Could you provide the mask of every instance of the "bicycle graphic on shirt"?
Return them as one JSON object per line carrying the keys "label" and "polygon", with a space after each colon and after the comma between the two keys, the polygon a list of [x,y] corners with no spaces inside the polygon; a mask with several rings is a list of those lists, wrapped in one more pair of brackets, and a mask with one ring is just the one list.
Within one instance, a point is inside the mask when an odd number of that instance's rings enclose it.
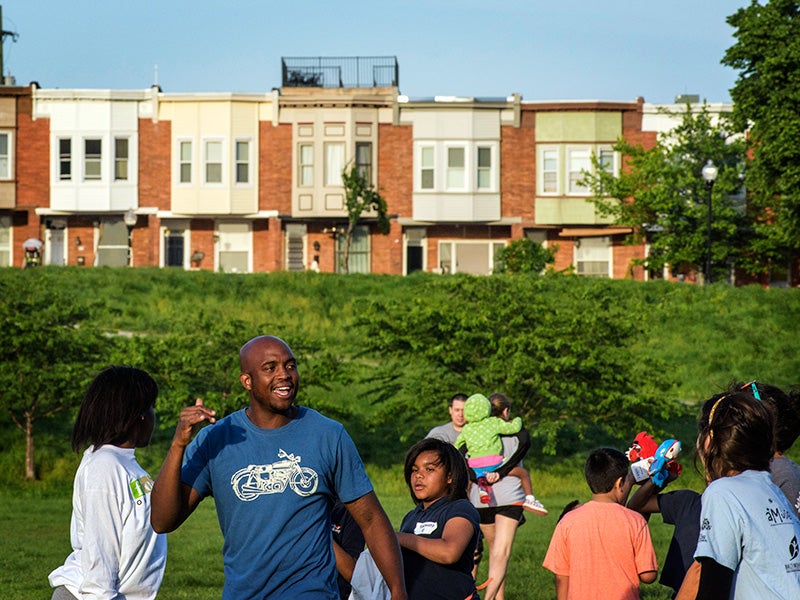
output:
{"label": "bicycle graphic on shirt", "polygon": [[317,490],[318,476],[316,472],[309,468],[300,466],[301,457],[293,454],[288,454],[280,448],[277,455],[281,460],[271,464],[261,465],[251,465],[236,472],[231,478],[231,484],[238,498],[244,501],[250,501],[264,494],[270,494],[283,493],[288,485],[296,493],[301,496],[309,496]]}

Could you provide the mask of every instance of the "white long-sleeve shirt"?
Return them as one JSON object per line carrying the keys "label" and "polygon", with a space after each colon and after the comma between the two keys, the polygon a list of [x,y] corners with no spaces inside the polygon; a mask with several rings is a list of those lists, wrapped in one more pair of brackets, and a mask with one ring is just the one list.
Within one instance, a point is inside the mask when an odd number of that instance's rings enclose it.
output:
{"label": "white long-sleeve shirt", "polygon": [[96,450],[92,447],[86,450],[75,476],[70,534],[73,551],[62,566],[54,570],[48,577],[52,587],[63,585],[80,600],[150,600],[155,598],[162,580],[166,563],[167,547],[166,534],[156,534],[150,523],[150,496],[153,480],[136,461],[133,449],[104,445]]}

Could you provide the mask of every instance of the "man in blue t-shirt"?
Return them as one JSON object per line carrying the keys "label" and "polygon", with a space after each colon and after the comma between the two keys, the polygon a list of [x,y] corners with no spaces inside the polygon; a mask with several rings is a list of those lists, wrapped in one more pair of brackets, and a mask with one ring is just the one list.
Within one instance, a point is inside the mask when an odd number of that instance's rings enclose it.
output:
{"label": "man in blue t-shirt", "polygon": [[[151,494],[151,521],[156,532],[169,532],[180,526],[205,496],[213,496],[224,540],[223,551],[225,578],[223,600],[338,598],[330,514],[335,499],[339,497],[362,531],[372,554],[391,591],[393,600],[406,600],[400,551],[393,528],[374,492],[355,446],[342,425],[308,408],[294,405],[299,383],[296,359],[286,343],[273,336],[259,336],[246,343],[240,351],[240,381],[251,397],[249,406],[216,422],[215,413],[199,400],[182,411],[171,446]],[[201,430],[192,441],[193,428],[204,422],[215,424]]]}

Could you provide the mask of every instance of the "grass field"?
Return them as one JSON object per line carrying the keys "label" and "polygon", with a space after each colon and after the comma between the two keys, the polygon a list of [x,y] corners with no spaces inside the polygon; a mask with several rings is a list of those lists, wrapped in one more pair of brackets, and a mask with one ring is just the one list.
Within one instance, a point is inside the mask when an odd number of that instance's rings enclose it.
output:
{"label": "grass field", "polygon": [[[33,488],[16,494],[0,493],[0,586],[4,600],[28,600],[50,598],[47,574],[62,562],[69,552],[69,523],[71,502],[69,492],[41,495]],[[529,515],[525,524],[519,529],[510,563],[506,598],[525,600],[554,598],[552,575],[540,566],[562,506],[574,499],[587,500],[589,493],[582,477],[582,458],[574,457],[540,469],[531,468],[535,491],[551,512],[545,517]],[[180,529],[169,535],[169,555],[165,579],[158,598],[166,599],[212,600],[220,597],[223,582],[221,552],[222,541],[212,501],[206,500]],[[389,469],[368,469],[379,497],[394,525],[398,527],[403,515],[412,508],[399,466]],[[659,515],[653,515],[651,529],[659,560],[665,556],[672,530],[671,526],[663,524]],[[690,464],[686,464],[684,473],[675,485],[702,489],[700,480]],[[668,589],[656,583],[642,588],[642,598],[665,599],[670,597]],[[485,560],[479,572],[479,580],[484,582],[486,575]]]}

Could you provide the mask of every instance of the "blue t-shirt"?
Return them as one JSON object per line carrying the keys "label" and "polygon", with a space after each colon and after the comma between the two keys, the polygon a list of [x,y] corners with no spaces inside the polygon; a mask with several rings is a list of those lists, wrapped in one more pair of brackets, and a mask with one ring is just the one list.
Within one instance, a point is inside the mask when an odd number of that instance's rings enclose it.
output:
{"label": "blue t-shirt", "polygon": [[474,551],[478,540],[479,520],[477,511],[467,499],[448,501],[442,498],[425,509],[421,503],[404,517],[399,531],[434,539],[441,539],[447,521],[455,517],[463,517],[473,525],[474,531],[469,543],[461,556],[455,563],[447,565],[434,562],[411,550],[402,548],[406,586],[409,600],[462,600],[466,598],[478,598],[472,573]]}
{"label": "blue t-shirt", "polygon": [[770,472],[749,470],[732,477],[723,477],[712,482],[702,494],[701,527],[695,558],[709,557],[719,564],[734,571],[734,578],[730,598],[741,599],[779,599],[800,598],[800,522],[781,490],[770,481]]}
{"label": "blue t-shirt", "polygon": [[298,407],[297,415],[285,426],[275,429],[262,429],[254,425],[242,409],[201,430],[187,449],[181,479],[204,497],[213,495],[224,541],[223,550],[225,581],[222,599],[239,600],[270,598],[301,599],[338,599],[337,575],[332,547],[330,512],[336,496],[346,503],[359,498],[373,489],[354,444],[342,425],[308,408]]}

